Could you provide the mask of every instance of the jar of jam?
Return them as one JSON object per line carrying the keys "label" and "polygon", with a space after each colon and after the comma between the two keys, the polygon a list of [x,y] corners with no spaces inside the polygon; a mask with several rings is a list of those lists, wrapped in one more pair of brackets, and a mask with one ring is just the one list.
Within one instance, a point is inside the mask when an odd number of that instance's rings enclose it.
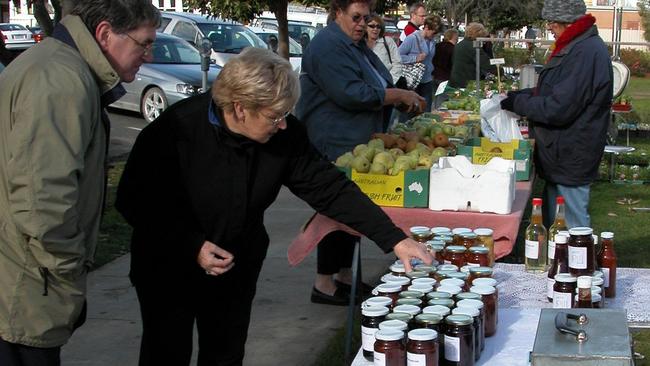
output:
{"label": "jar of jam", "polygon": [[417,306],[421,308],[423,304],[423,303],[421,299],[413,298],[399,298],[396,303],[396,307],[402,305],[412,305]]}
{"label": "jar of jam", "polygon": [[423,314],[435,314],[444,317],[450,314],[451,313],[451,309],[447,307],[440,305],[430,305],[421,310]]}
{"label": "jar of jam", "polygon": [[460,307],[452,310],[452,315],[464,315],[471,316],[473,320],[475,352],[475,362],[480,358],[481,343],[485,339],[481,340],[482,331],[481,330],[482,326],[480,314],[479,310],[473,307]]}
{"label": "jar of jam", "polygon": [[594,231],[590,228],[586,227],[577,227],[569,230],[570,236],[568,243],[568,258],[569,273],[574,276],[592,276],[595,269],[595,260],[594,243],[592,235]]}
{"label": "jar of jam", "polygon": [[465,286],[462,286],[464,290],[470,289],[469,288],[469,275],[468,273],[458,272],[454,272],[448,274],[447,278],[453,278],[461,280],[465,282]]}
{"label": "jar of jam", "polygon": [[455,228],[452,230],[453,238],[453,245],[462,245],[462,239],[461,234],[472,232],[472,230],[468,228]]}
{"label": "jar of jam", "polygon": [[604,273],[603,279],[604,281],[604,290],[603,295],[606,297],[611,298],[616,296],[616,283],[618,260],[615,251],[613,237],[614,239],[614,233],[610,232],[601,232],[602,244],[602,249],[597,258],[599,266]]}
{"label": "jar of jam", "polygon": [[443,244],[432,244],[430,250],[433,254],[434,258],[435,261],[439,263],[444,263],[445,253],[444,249],[445,245]]}
{"label": "jar of jam", "polygon": [[473,267],[474,266],[471,266],[467,264],[466,265],[460,268],[459,271],[463,273],[467,273],[469,276],[469,269]]}
{"label": "jar of jam", "polygon": [[406,271],[404,265],[401,263],[395,263],[390,266],[390,270],[392,275],[397,276],[406,277]]}
{"label": "jar of jam", "polygon": [[384,283],[379,285],[375,288],[378,296],[385,296],[391,298],[393,301],[393,305],[395,305],[397,300],[399,297],[399,293],[402,288],[399,284]]}
{"label": "jar of jam", "polygon": [[452,264],[460,268],[466,264],[466,260],[465,256],[466,248],[461,245],[453,245],[446,248],[445,264]]}
{"label": "jar of jam", "polygon": [[414,279],[412,282],[413,285],[427,285],[433,287],[436,285],[437,281],[433,278],[417,278],[419,279]]}
{"label": "jar of jam", "polygon": [[403,312],[409,314],[413,317],[414,317],[420,313],[421,313],[422,309],[418,306],[412,305],[399,305],[394,307],[393,311],[396,312]]}
{"label": "jar of jam", "polygon": [[485,337],[490,337],[496,333],[498,317],[498,305],[496,295],[496,289],[491,286],[473,286],[470,288],[470,292],[474,292],[481,295],[485,308]]}
{"label": "jar of jam", "polygon": [[362,308],[372,306],[383,306],[388,307],[386,308],[392,307],[392,299],[388,297],[380,296],[375,296],[369,298],[362,303]]}
{"label": "jar of jam", "polygon": [[428,300],[435,299],[451,299],[453,295],[447,292],[435,291],[427,294],[426,297]]}
{"label": "jar of jam", "polygon": [[475,247],[470,247],[467,256],[467,265],[473,267],[488,267],[490,262],[488,257],[489,249],[485,247],[479,246],[473,246]]}
{"label": "jar of jam", "polygon": [[475,346],[473,325],[473,321],[472,317],[465,315],[450,315],[445,320],[446,327],[444,340],[445,344],[445,355],[446,365],[459,366],[471,366],[475,365]]}
{"label": "jar of jam", "polygon": [[453,308],[455,303],[453,299],[431,299],[428,301],[428,305],[441,305],[449,308]]}
{"label": "jar of jam", "polygon": [[428,293],[433,291],[433,286],[424,284],[413,284],[407,289],[410,291],[418,291],[424,293],[425,295]]}
{"label": "jar of jam", "polygon": [[478,228],[473,231],[477,236],[477,240],[480,244],[478,245],[488,248],[488,256],[489,262],[486,266],[492,267],[494,266],[495,258],[494,244],[493,235],[493,230],[488,228]]}
{"label": "jar of jam", "polygon": [[382,283],[392,282],[401,279],[406,278],[403,276],[396,276],[391,273],[386,273],[388,274],[384,274],[380,279]]}
{"label": "jar of jam", "polygon": [[413,323],[413,319],[414,319],[410,314],[401,312],[393,312],[386,315],[385,320],[400,320],[406,323],[409,327],[409,329],[413,328],[414,324]]}
{"label": "jar of jam", "polygon": [[484,305],[482,300],[474,299],[464,299],[457,302],[457,307],[468,307],[477,309],[479,311],[480,323],[481,321],[480,336],[481,341],[480,343],[481,349],[480,347],[481,352],[485,346],[485,316]]}
{"label": "jar of jam", "polygon": [[476,244],[477,236],[475,233],[471,232],[468,232],[460,234],[461,240],[460,245],[464,246],[468,250]]}
{"label": "jar of jam", "polygon": [[438,287],[437,291],[442,292],[446,292],[451,294],[453,296],[452,297],[461,292],[463,292],[462,288],[458,286],[450,285],[446,285],[448,286],[442,286]]}
{"label": "jar of jam", "polygon": [[375,333],[376,342],[374,344],[374,365],[381,366],[405,366],[406,362],[406,357],[405,346],[403,342],[404,336],[403,332],[392,330],[380,330]]}
{"label": "jar of jam", "polygon": [[416,329],[425,328],[434,330],[438,333],[437,344],[438,342],[439,363],[442,363],[444,360],[444,317],[436,314],[428,313],[430,314],[421,314],[416,317],[415,321],[415,325]]}
{"label": "jar of jam", "polygon": [[444,235],[436,236],[435,235],[434,240],[438,240],[443,242],[444,243],[443,247],[450,246],[448,245],[453,245],[453,235],[451,234],[447,235]]}
{"label": "jar of jam", "polygon": [[379,324],[384,321],[386,316],[389,312],[388,307],[378,306],[370,306],[362,309],[361,329],[362,347],[364,357],[369,360],[373,359],[373,353],[375,338],[375,334],[379,328]]}
{"label": "jar of jam", "polygon": [[435,236],[446,235],[451,236],[452,234],[452,232],[450,228],[446,227],[435,227],[431,228],[431,233]]}
{"label": "jar of jam", "polygon": [[408,291],[403,291],[399,293],[399,298],[408,298],[421,299],[421,300],[425,298],[425,294],[421,292],[417,291],[410,291],[406,290]]}
{"label": "jar of jam", "polygon": [[393,330],[403,332],[405,338],[408,331],[408,325],[405,321],[394,319],[390,319],[392,320],[385,320],[379,324],[379,330]]}
{"label": "jar of jam", "polygon": [[566,273],[560,273],[555,276],[555,283],[553,289],[553,308],[561,308],[566,309],[574,307],[574,294],[577,287],[577,279],[578,278]]}
{"label": "jar of jam", "polygon": [[477,278],[473,280],[472,285],[479,286],[490,286],[495,288],[495,294],[497,302],[498,304],[499,294],[499,290],[497,286],[497,281],[493,278]]}
{"label": "jar of jam", "polygon": [[412,237],[414,240],[419,242],[424,243],[429,240],[434,236],[431,232],[430,228],[429,228],[425,226],[415,226],[410,228],[410,232]]}
{"label": "jar of jam", "polygon": [[437,366],[439,359],[437,337],[438,339],[438,334],[435,330],[424,328],[412,330],[408,333],[407,352],[407,361],[409,366]]}
{"label": "jar of jam", "polygon": [[480,278],[491,278],[493,275],[493,269],[490,267],[471,267],[469,270],[469,282],[472,283],[475,279]]}

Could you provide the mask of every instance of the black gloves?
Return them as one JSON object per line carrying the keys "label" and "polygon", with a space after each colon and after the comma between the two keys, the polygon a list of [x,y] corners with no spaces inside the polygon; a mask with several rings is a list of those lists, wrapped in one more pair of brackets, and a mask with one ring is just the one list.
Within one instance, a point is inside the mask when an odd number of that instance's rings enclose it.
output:
{"label": "black gloves", "polygon": [[514,102],[516,97],[520,92],[515,91],[511,91],[507,93],[507,97],[500,102],[500,105],[503,110],[514,111]]}

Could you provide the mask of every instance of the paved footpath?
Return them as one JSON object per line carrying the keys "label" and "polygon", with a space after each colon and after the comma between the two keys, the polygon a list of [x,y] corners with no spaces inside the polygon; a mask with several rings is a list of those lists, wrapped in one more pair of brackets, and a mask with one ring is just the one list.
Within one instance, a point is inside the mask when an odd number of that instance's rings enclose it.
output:
{"label": "paved footpath", "polygon": [[[257,295],[254,301],[252,317],[244,364],[253,366],[278,365],[289,366],[293,365],[308,366],[314,363],[318,354],[337,330],[346,323],[346,307],[311,304],[309,299],[316,268],[315,251],[297,267],[290,267],[285,254],[289,244],[313,210],[284,188],[275,204],[266,211],[265,223],[272,242],[258,283]],[[127,278],[130,256],[125,255],[93,272],[89,275],[88,292],[89,309],[86,324],[75,332],[69,343],[63,347],[62,358],[63,365],[112,366],[124,366],[137,365],[141,329],[139,310],[135,292]],[[392,254],[385,255],[371,242],[364,240],[362,246],[363,271],[366,280],[372,282],[377,280],[394,258]],[[196,360],[196,346],[193,359]]]}

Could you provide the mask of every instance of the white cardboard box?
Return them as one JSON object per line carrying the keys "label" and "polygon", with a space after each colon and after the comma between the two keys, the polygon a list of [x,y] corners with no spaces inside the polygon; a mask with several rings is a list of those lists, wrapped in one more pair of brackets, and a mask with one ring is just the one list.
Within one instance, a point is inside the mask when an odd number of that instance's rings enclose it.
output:
{"label": "white cardboard box", "polygon": [[472,164],[465,156],[441,157],[439,163],[433,166],[430,172],[429,197],[429,209],[437,211],[448,210],[461,211],[490,212],[500,214],[510,214],[515,196],[515,161],[499,158],[494,158],[485,165]]}

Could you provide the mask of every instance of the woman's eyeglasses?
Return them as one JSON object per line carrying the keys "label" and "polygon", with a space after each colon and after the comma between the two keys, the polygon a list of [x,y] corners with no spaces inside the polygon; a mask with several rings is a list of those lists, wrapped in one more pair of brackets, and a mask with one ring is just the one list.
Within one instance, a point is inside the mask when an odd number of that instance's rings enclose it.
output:
{"label": "woman's eyeglasses", "polygon": [[351,17],[353,21],[353,22],[358,23],[363,19],[366,24],[370,21],[371,17],[370,15],[366,15],[356,14],[352,16]]}
{"label": "woman's eyeglasses", "polygon": [[277,127],[280,123],[290,115],[291,111],[287,111],[287,112],[282,115],[282,116],[275,118],[269,117],[263,114],[262,114],[270,123],[273,127]]}
{"label": "woman's eyeglasses", "polygon": [[380,28],[380,25],[378,24],[367,24],[367,27],[372,29],[376,29]]}

